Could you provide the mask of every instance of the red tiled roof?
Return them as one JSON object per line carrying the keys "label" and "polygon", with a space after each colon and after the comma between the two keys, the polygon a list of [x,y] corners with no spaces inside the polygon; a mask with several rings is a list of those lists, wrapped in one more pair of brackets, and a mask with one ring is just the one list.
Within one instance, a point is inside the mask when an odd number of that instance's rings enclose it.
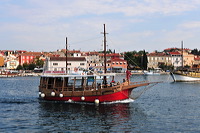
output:
{"label": "red tiled roof", "polygon": [[120,62],[124,61],[122,62],[127,61],[119,58],[113,58],[113,59],[106,61],[109,62],[113,61],[111,62],[116,61],[122,61]]}
{"label": "red tiled roof", "polygon": [[165,53],[150,53],[146,55],[149,56],[170,56]]}
{"label": "red tiled roof", "polygon": [[181,53],[177,52],[168,52],[169,54],[174,55],[181,55]]}
{"label": "red tiled roof", "polygon": [[28,52],[20,54],[22,56],[40,56],[44,53],[40,52]]}
{"label": "red tiled roof", "polygon": [[194,60],[199,61],[200,61],[200,57],[195,57]]}
{"label": "red tiled roof", "polygon": [[86,56],[93,55],[99,55],[99,52],[93,51],[95,52],[82,52],[82,55],[88,55]]}

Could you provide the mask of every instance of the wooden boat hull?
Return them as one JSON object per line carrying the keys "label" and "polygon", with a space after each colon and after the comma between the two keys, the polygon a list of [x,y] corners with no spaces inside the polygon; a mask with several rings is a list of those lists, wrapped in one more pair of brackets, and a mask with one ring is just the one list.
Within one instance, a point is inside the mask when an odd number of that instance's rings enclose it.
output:
{"label": "wooden boat hull", "polygon": [[173,77],[174,82],[200,82],[200,77],[193,77],[185,75],[177,74],[175,74],[171,73],[172,79]]}
{"label": "wooden boat hull", "polygon": [[92,102],[94,103],[97,98],[99,101],[100,102],[109,102],[121,100],[128,99],[131,93],[131,90],[133,89],[126,89],[128,90],[123,90],[115,93],[103,95],[95,96],[84,96],[84,100],[82,99],[82,95],[81,97],[79,96],[71,96],[61,97],[57,96],[53,97],[51,96],[42,98],[45,100],[58,101],[71,101],[69,100],[76,102]]}

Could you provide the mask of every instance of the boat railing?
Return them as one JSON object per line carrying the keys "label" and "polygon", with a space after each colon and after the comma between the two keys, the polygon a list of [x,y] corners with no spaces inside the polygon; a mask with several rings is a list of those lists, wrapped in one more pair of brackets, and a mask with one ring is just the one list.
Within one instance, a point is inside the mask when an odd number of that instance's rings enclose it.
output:
{"label": "boat railing", "polygon": [[196,71],[196,72],[185,71],[181,72],[182,71],[178,71],[174,73],[187,76],[194,77],[200,77],[200,72]]}
{"label": "boat railing", "polygon": [[143,83],[149,83],[149,81],[140,81],[138,82],[130,82],[130,85],[135,85]]}
{"label": "boat railing", "polygon": [[76,67],[69,69],[71,70],[66,70],[66,68],[64,67],[46,67],[48,68],[44,68],[43,75],[54,74],[80,74],[84,73],[84,69],[82,68]]}

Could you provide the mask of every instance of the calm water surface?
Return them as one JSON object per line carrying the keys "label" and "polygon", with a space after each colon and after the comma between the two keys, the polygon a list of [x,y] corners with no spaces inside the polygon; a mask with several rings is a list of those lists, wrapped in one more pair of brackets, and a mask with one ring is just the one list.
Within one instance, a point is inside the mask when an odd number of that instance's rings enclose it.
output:
{"label": "calm water surface", "polygon": [[[43,101],[38,99],[38,93],[39,77],[28,77],[6,78],[0,78],[0,132],[16,133],[21,132],[72,132],[150,132],[157,133],[182,132],[200,132],[200,84],[196,83],[172,83],[172,79],[167,75],[163,75],[161,76],[132,76],[132,81],[148,80],[153,81],[165,81],[150,88],[134,101],[132,100],[127,100],[122,102],[114,103],[101,104],[97,106],[93,104],[88,104],[49,102]],[[133,91],[139,92],[143,88],[139,88]]]}

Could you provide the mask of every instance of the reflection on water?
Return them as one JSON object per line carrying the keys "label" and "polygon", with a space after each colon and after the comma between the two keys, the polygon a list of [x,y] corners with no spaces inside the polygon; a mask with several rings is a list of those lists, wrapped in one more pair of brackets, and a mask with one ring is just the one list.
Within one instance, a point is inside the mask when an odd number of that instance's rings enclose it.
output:
{"label": "reflection on water", "polygon": [[[65,103],[45,102],[40,102],[39,111],[39,122],[40,126],[44,127],[45,129],[52,126],[53,127],[51,131],[63,131],[61,130],[68,131],[91,131],[95,132],[102,131],[108,132],[109,131],[131,131],[132,125],[137,125],[137,123],[142,120],[140,119],[145,119],[145,116],[137,105],[133,106],[133,103],[129,103],[107,104],[101,104],[97,106],[93,104],[75,104]],[[131,124],[128,121],[132,120]],[[129,109],[132,108],[131,110]]]}

